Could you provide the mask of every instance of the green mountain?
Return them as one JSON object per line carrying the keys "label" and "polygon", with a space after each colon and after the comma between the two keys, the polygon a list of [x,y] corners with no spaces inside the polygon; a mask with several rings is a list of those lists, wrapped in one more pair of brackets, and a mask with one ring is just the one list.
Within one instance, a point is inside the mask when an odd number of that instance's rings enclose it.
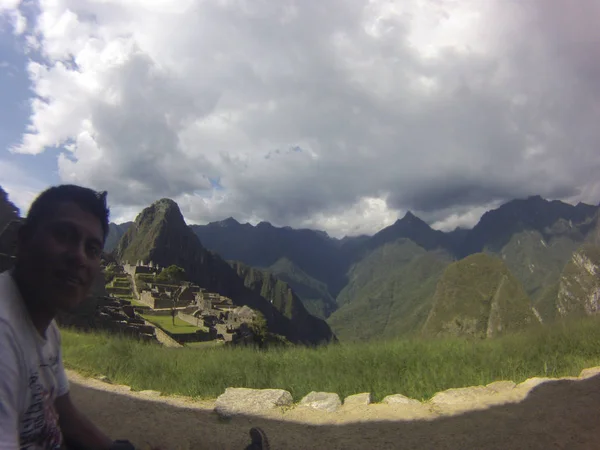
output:
{"label": "green mountain", "polygon": [[122,237],[133,223],[134,222],[127,222],[120,224],[116,224],[111,222],[109,225],[109,232],[105,243],[104,250],[106,252],[110,252],[114,250],[117,246],[119,242]]}
{"label": "green mountain", "polygon": [[317,317],[324,318],[328,317],[337,307],[335,299],[331,295],[326,284],[315,279],[306,273],[287,258],[281,258],[267,269],[279,279],[285,282],[291,287],[301,300],[307,310],[313,315]]}
{"label": "green mountain", "polygon": [[[421,331],[435,301],[434,295],[445,268],[453,261],[483,252],[500,260],[510,276],[518,284],[542,321],[547,324],[560,316],[557,309],[562,274],[575,252],[586,243],[600,246],[599,207],[580,203],[575,206],[558,201],[548,201],[537,196],[511,201],[483,215],[478,224],[472,230],[460,229],[447,233],[436,230],[410,212],[390,226],[373,235],[334,239],[321,232],[313,230],[295,230],[289,227],[277,228],[266,222],[257,225],[241,224],[232,218],[202,226],[192,225],[192,229],[206,247],[228,260],[240,261],[246,265],[268,271],[291,287],[308,311],[318,317],[325,318],[341,340],[376,338],[409,334]],[[490,282],[488,278],[472,277],[473,289],[486,291]],[[502,286],[501,293],[515,284],[511,283]]]}
{"label": "green mountain", "polygon": [[575,206],[559,201],[549,201],[537,196],[511,201],[494,210],[486,212],[474,228],[469,232],[461,246],[459,256],[465,256],[475,253],[485,251],[500,252],[513,236],[519,232],[535,230],[540,232],[546,239],[562,231],[567,233],[573,223],[580,224],[593,217],[598,212],[598,207],[581,203]]}
{"label": "green mountain", "polygon": [[421,328],[429,312],[437,281],[445,268],[451,261],[450,255],[443,251],[428,251],[408,239],[401,239],[387,243],[370,252],[368,255],[352,266],[348,274],[349,282],[338,297],[339,308],[329,317],[328,322],[340,340],[351,341],[407,335]]}
{"label": "green mountain", "polygon": [[[514,233],[504,247],[500,250],[499,255],[514,275],[520,280],[536,308],[545,322],[553,320],[557,317],[556,303],[560,276],[565,266],[575,252],[587,241],[592,237],[597,218],[597,208],[580,205],[576,207],[557,208],[556,210],[571,211],[570,215],[565,213],[554,222],[544,226],[538,225],[539,230],[531,228]],[[556,208],[555,202],[545,202],[552,208]],[[534,198],[532,207],[540,201]],[[591,214],[595,209],[596,215]]]}
{"label": "green mountain", "polygon": [[287,318],[301,323],[314,334],[318,336],[331,336],[331,330],[326,322],[312,315],[304,308],[303,304],[289,285],[284,281],[277,278],[271,273],[265,270],[256,269],[239,262],[231,262],[230,264],[235,270],[238,276],[244,280],[244,285],[260,296],[268,301]]}
{"label": "green mountain", "polygon": [[390,242],[393,242],[400,238],[404,238],[409,239],[421,247],[427,250],[432,250],[440,248],[450,249],[450,243],[451,241],[446,233],[432,229],[429,225],[409,211],[402,219],[400,219],[390,226],[385,228],[374,235],[367,241],[365,247],[370,250]]}
{"label": "green mountain", "polygon": [[290,284],[308,309],[315,314],[326,317],[335,305],[332,300],[346,283],[345,278],[349,258],[346,251],[338,240],[330,238],[326,233],[305,229],[295,230],[288,227],[278,228],[266,222],[262,222],[255,226],[248,224],[241,224],[232,218],[219,222],[214,222],[207,225],[192,225],[191,228],[205,246],[228,260],[240,261],[251,266],[274,271],[277,276]]}
{"label": "green mountain", "polygon": [[562,318],[576,316],[585,316],[600,313],[600,246],[587,244],[574,253],[562,272],[560,279],[557,298],[557,305],[558,315]]}
{"label": "green mountain", "polygon": [[135,262],[141,260],[147,262],[151,261],[164,267],[174,264],[183,268],[189,280],[208,290],[231,298],[236,305],[246,305],[261,312],[265,317],[270,332],[285,336],[290,342],[313,344],[333,340],[333,334],[327,325],[321,320],[309,315],[298,300],[292,296],[288,303],[283,302],[284,311],[280,311],[267,299],[262,296],[253,289],[246,286],[248,281],[238,275],[237,271],[219,256],[205,249],[195,234],[186,224],[176,203],[168,199],[161,199],[142,211],[121,239],[116,249],[116,255],[122,261]]}
{"label": "green mountain", "polygon": [[520,330],[539,322],[528,297],[519,281],[515,278],[501,259],[487,254],[479,253],[467,257],[448,266],[439,281],[433,299],[433,306],[423,327],[423,334],[437,336],[465,336],[479,338],[493,337],[508,332]]}
{"label": "green mountain", "polygon": [[501,251],[500,256],[510,270],[521,283],[536,309],[540,314],[544,321],[549,321],[556,318],[556,299],[558,283],[562,270],[574,252],[581,245],[581,241],[571,239],[565,236],[545,237],[539,232],[530,230],[520,232],[512,236],[510,240]]}

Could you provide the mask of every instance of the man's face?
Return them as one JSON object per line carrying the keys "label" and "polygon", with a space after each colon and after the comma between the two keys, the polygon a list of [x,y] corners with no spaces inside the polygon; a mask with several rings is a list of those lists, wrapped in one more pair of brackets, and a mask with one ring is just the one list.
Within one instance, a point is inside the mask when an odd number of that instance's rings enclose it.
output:
{"label": "man's face", "polygon": [[24,234],[19,240],[18,258],[25,276],[35,291],[39,301],[56,310],[68,310],[77,306],[87,297],[92,284],[100,269],[100,258],[103,246],[103,231],[100,221],[93,215],[81,209],[77,204],[70,202],[58,203],[53,215],[43,219],[34,230]]}

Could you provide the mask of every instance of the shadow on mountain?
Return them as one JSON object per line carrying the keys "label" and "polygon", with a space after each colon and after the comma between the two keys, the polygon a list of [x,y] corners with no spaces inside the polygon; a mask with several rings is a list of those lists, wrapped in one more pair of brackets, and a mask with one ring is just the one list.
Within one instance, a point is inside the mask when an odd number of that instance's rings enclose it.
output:
{"label": "shadow on mountain", "polygon": [[600,375],[589,379],[577,381],[561,380],[545,383],[533,389],[522,402],[492,407],[488,409],[428,420],[366,422],[335,425],[330,424],[317,426],[249,416],[239,416],[227,421],[220,420],[214,413],[202,410],[173,406],[165,403],[139,399],[119,394],[96,390],[72,382],[72,397],[88,416],[115,438],[125,437],[142,447],[148,443],[170,449],[243,449],[248,442],[247,433],[250,426],[260,426],[269,434],[272,450],[295,449],[461,449],[600,449],[600,425],[598,421],[598,410],[600,403]]}

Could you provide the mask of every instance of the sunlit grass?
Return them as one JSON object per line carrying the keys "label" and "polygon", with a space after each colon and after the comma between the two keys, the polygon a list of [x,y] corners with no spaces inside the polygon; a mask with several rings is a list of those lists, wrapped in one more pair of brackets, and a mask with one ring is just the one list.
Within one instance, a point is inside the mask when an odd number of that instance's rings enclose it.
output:
{"label": "sunlit grass", "polygon": [[142,317],[146,320],[160,327],[164,330],[172,334],[179,334],[194,333],[201,329],[183,320],[178,317],[175,317],[174,323],[171,315],[166,315],[162,316],[156,315],[146,315],[142,314]]}
{"label": "sunlit grass", "polygon": [[[584,367],[600,366],[600,319],[586,319],[579,321],[486,341],[446,340],[401,340],[328,346],[315,349],[301,347],[283,348],[261,351],[250,348],[211,347],[171,349],[105,334],[86,334],[63,329],[64,358],[67,366],[89,374],[104,374],[115,382],[129,385],[136,389],[153,389],[169,394],[180,394],[203,398],[215,398],[228,387],[279,388],[289,390],[297,400],[312,390],[336,392],[342,396],[370,391],[378,401],[388,394],[400,393],[416,399],[428,399],[436,392],[450,388],[485,384],[499,380],[512,380],[518,383],[532,376],[577,376]],[[169,323],[172,317],[164,316]]]}

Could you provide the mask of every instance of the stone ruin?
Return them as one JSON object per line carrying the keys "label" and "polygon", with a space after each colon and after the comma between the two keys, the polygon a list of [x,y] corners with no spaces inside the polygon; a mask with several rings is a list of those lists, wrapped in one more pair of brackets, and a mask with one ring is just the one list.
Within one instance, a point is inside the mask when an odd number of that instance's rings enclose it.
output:
{"label": "stone ruin", "polygon": [[214,334],[216,339],[221,339],[228,343],[235,343],[253,338],[253,334],[251,326],[256,314],[252,309],[247,306],[237,307],[227,303],[228,308],[220,309],[216,308],[206,309],[202,307],[192,308],[191,314],[186,314],[180,313],[179,317],[191,324],[208,328],[210,332]]}

